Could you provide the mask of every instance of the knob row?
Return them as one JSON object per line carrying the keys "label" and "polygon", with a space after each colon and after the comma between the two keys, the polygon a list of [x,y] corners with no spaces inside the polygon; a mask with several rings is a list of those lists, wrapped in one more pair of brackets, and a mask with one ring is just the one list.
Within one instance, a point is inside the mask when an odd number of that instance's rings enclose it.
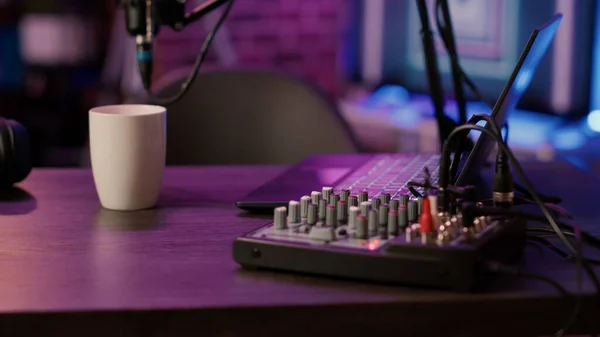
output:
{"label": "knob row", "polygon": [[[379,208],[379,205],[384,204],[388,204],[391,210],[397,210],[399,206],[413,207],[417,206],[417,209],[413,209],[412,214],[419,214],[422,201],[422,199],[410,200],[409,195],[405,194],[401,195],[396,199],[392,199],[389,193],[381,193],[378,198],[373,198],[369,200],[369,196],[367,191],[361,191],[356,195],[351,195],[349,190],[345,189],[341,190],[339,194],[335,194],[332,187],[323,187],[321,191],[313,191],[310,196],[303,196],[301,199],[302,202],[307,204],[311,202],[318,205],[323,198],[329,204],[336,205],[338,200],[343,200],[347,202],[348,207],[360,205],[362,202],[369,201],[373,204],[375,208]],[[303,210],[302,216],[304,219],[305,213]],[[417,205],[409,205],[414,202]]]}
{"label": "knob row", "polygon": [[294,200],[290,201],[287,207],[280,207],[274,210],[274,228],[279,229],[286,229],[290,225],[298,224],[317,225],[331,227],[348,224],[349,229],[356,231],[358,237],[364,238],[378,234],[383,235],[397,235],[407,227],[409,223],[417,222],[419,217],[422,199],[410,200],[409,195],[401,195],[396,199],[392,199],[390,193],[384,193],[370,200],[367,191],[361,191],[356,195],[351,195],[349,190],[341,190],[337,195],[332,187],[323,187],[321,191],[314,191],[309,195],[302,196],[299,202]]}

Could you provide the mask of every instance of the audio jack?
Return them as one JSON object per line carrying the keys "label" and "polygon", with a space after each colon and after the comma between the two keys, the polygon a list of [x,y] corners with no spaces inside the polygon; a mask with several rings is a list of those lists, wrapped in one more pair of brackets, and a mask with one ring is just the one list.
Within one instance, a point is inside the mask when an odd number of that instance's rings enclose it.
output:
{"label": "audio jack", "polygon": [[493,179],[493,198],[494,206],[498,207],[511,208],[514,201],[514,185],[512,173],[509,164],[508,159],[503,151],[499,151],[496,158],[495,171]]}

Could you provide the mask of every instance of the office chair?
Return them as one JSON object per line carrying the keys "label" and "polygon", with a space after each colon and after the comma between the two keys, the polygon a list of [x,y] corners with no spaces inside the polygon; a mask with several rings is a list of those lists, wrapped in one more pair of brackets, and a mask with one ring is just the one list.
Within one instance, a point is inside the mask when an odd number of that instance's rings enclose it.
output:
{"label": "office chair", "polygon": [[[179,101],[167,107],[167,165],[284,164],[294,163],[309,155],[329,153],[354,153],[360,151],[360,147],[338,109],[336,104],[311,85],[292,76],[272,71],[246,70],[213,70],[200,73],[187,94]],[[177,92],[188,73],[189,69],[180,69],[153,83],[154,93],[162,97],[172,95]]]}

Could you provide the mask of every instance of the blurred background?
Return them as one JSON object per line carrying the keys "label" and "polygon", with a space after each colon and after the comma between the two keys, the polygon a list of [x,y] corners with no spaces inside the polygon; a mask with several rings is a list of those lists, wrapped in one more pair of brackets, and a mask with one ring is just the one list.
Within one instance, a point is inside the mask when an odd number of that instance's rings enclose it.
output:
{"label": "blurred background", "polygon": [[[201,72],[219,69],[244,68],[277,70],[306,80],[333,99],[364,151],[411,151],[436,149],[435,126],[432,122],[432,106],[426,95],[427,89],[415,2],[411,0],[238,0],[212,46]],[[32,139],[35,166],[85,166],[88,109],[98,105],[121,103],[143,92],[135,60],[135,43],[126,31],[122,12],[113,0],[0,0],[0,116],[16,119],[27,127]],[[600,157],[597,135],[600,131],[600,49],[600,6],[593,0],[451,0],[450,5],[461,64],[489,101],[494,102],[503,88],[532,29],[544,23],[557,11],[566,15],[555,41],[535,75],[529,90],[509,119],[510,133],[509,144],[518,151],[540,157],[581,154],[588,158]],[[210,15],[177,33],[168,28],[161,29],[156,48],[154,79],[160,82],[174,69],[193,64],[204,38],[219,16]],[[446,52],[437,40],[440,65],[444,78],[449,115],[455,113]],[[485,105],[470,96],[469,113],[489,112]],[[204,1],[189,1],[190,9]]]}

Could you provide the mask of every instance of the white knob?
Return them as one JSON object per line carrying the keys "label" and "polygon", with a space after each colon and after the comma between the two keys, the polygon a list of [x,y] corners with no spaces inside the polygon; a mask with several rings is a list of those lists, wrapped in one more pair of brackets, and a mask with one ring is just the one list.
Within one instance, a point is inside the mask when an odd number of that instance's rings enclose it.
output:
{"label": "white knob", "polygon": [[300,221],[300,204],[298,201],[292,200],[293,201],[289,201],[288,208],[288,223],[299,223]]}
{"label": "white knob", "polygon": [[312,191],[311,194],[312,203],[316,204],[317,205],[319,204],[319,200],[323,197],[322,196],[321,192],[317,191]]}
{"label": "white knob", "polygon": [[323,187],[322,190],[322,198],[326,200],[329,200],[330,197],[333,192],[333,188],[331,187]]}
{"label": "white knob", "polygon": [[367,201],[365,201],[360,203],[361,214],[365,216],[368,216],[369,210],[370,210],[372,205],[371,202]]}
{"label": "white knob", "polygon": [[308,210],[308,205],[309,205],[311,201],[311,197],[307,195],[304,195],[300,200],[301,208],[300,215],[302,219],[306,219],[307,218]]}
{"label": "white knob", "polygon": [[279,207],[275,208],[274,213],[274,225],[275,229],[286,229],[287,227],[286,219],[287,217],[287,211],[286,207],[281,206],[283,207]]}
{"label": "white knob", "polygon": [[356,228],[357,216],[360,215],[360,208],[356,206],[351,206],[350,208],[349,206],[349,211],[348,228],[350,229],[354,229]]}

